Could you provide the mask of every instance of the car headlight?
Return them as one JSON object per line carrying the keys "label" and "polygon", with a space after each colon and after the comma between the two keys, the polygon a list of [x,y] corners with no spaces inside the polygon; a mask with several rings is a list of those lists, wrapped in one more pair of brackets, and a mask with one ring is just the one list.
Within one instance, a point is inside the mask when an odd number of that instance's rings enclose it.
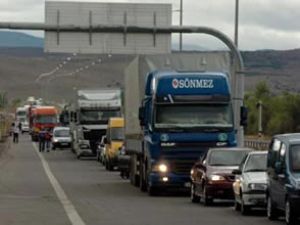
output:
{"label": "car headlight", "polygon": [[194,174],[194,170],[192,169],[191,168],[190,174],[193,175]]}
{"label": "car headlight", "polygon": [[249,189],[252,190],[266,190],[267,188],[267,184],[259,183],[250,183],[248,186]]}
{"label": "car headlight", "polygon": [[165,173],[169,171],[168,165],[165,163],[159,163],[153,167],[153,171],[156,172]]}
{"label": "car headlight", "polygon": [[209,178],[210,181],[224,181],[225,179],[223,176],[214,174],[215,175],[210,175]]}
{"label": "car headlight", "polygon": [[58,141],[59,140],[54,138],[53,141],[53,142],[57,143]]}

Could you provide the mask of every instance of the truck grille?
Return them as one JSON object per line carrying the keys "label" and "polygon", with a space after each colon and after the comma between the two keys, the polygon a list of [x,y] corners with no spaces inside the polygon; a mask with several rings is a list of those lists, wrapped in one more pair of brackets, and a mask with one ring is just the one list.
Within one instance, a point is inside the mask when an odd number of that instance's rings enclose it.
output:
{"label": "truck grille", "polygon": [[87,140],[100,141],[102,136],[105,135],[106,131],[107,130],[92,130],[88,131],[85,131],[83,134],[85,140]]}
{"label": "truck grille", "polygon": [[178,160],[173,160],[169,161],[171,170],[173,173],[181,175],[189,175],[192,167],[196,161],[196,159],[176,159]]}

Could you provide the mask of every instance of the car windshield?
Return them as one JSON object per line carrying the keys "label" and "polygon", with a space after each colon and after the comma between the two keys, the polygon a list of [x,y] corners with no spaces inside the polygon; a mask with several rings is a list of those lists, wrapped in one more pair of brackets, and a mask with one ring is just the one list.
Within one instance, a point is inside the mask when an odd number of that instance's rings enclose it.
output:
{"label": "car windshield", "polygon": [[120,112],[116,110],[111,111],[105,110],[81,110],[80,113],[80,120],[82,124],[87,123],[92,123],[107,122],[110,117],[116,117],[120,116]]}
{"label": "car windshield", "polygon": [[243,158],[247,155],[248,151],[236,150],[215,150],[211,152],[209,157],[208,164],[211,166],[237,166],[242,162]]}
{"label": "car windshield", "polygon": [[204,104],[200,105],[157,105],[156,109],[155,128],[174,128],[183,127],[181,128],[198,127],[213,128],[218,127],[229,128],[233,127],[232,113],[232,109],[231,105],[225,104]]}
{"label": "car windshield", "polygon": [[44,115],[42,116],[37,116],[36,121],[38,123],[44,124],[49,123],[57,123],[57,117],[52,115]]}
{"label": "car windshield", "polygon": [[247,160],[244,168],[244,172],[257,172],[262,171],[262,172],[266,171],[267,167],[267,154],[251,154],[250,156],[249,154],[248,160]]}
{"label": "car windshield", "polygon": [[111,137],[111,140],[120,141],[124,140],[125,136],[124,138],[124,128],[118,128],[114,127],[116,128],[112,128],[110,129],[111,135],[110,133]]}
{"label": "car windshield", "polygon": [[62,130],[55,130],[54,132],[54,136],[57,137],[70,137],[70,131],[66,129]]}
{"label": "car windshield", "polygon": [[291,170],[294,172],[300,172],[300,145],[292,145],[291,148],[290,154]]}

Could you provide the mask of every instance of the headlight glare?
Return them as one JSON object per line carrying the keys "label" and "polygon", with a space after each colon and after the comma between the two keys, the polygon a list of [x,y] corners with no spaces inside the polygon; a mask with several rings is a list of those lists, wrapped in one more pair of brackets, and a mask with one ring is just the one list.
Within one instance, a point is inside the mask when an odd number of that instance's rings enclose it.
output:
{"label": "headlight glare", "polygon": [[215,175],[212,175],[208,178],[212,181],[222,181],[226,179],[223,177],[224,176],[213,174]]}

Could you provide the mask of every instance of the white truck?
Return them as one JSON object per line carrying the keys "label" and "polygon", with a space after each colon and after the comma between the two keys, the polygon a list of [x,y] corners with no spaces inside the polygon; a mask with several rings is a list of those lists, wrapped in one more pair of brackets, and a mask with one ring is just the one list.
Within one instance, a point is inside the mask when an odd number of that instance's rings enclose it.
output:
{"label": "white truck", "polygon": [[116,88],[115,89],[111,88],[111,89],[83,90],[77,90],[76,96],[74,100],[70,106],[69,119],[70,117],[71,146],[72,150],[76,154],[78,159],[82,156],[90,156],[96,155],[97,146],[97,142],[101,140],[102,136],[105,135],[109,117],[117,117],[121,116],[121,108],[122,104],[121,97],[121,90]]}
{"label": "white truck", "polygon": [[29,128],[28,113],[28,107],[26,106],[22,107],[18,107],[16,110],[16,121],[20,122],[22,126],[21,127],[21,131],[22,133],[27,132],[29,132]]}

